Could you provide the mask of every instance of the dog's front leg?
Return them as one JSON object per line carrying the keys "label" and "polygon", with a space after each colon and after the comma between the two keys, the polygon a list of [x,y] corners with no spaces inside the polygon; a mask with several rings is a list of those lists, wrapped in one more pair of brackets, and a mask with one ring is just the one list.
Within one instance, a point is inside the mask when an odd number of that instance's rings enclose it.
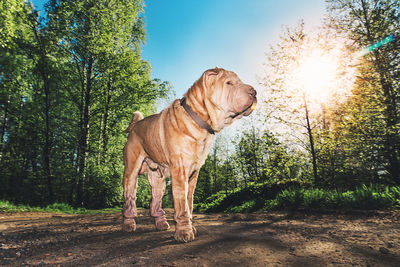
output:
{"label": "dog's front leg", "polygon": [[176,223],[175,240],[182,242],[188,242],[193,241],[195,237],[192,226],[191,219],[191,213],[188,200],[188,194],[189,190],[188,177],[182,167],[178,168],[171,169],[171,174],[173,194],[175,214],[174,216]]}

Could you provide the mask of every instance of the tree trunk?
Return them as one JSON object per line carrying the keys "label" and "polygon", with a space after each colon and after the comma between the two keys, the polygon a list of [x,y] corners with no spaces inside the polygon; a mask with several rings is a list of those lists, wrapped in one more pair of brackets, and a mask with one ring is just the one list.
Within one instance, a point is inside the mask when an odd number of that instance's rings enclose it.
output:
{"label": "tree trunk", "polygon": [[2,125],[1,138],[1,142],[0,157],[0,161],[2,160],[2,156],[5,144],[5,134],[7,130],[7,127],[9,107],[11,100],[11,94],[9,94],[8,97],[6,104],[5,102],[4,112],[4,116]]}
{"label": "tree trunk", "polygon": [[52,183],[52,179],[50,163],[51,143],[50,121],[50,117],[49,115],[50,111],[50,107],[49,84],[49,80],[48,82],[47,75],[43,72],[42,71],[42,76],[47,78],[44,79],[45,103],[45,142],[43,151],[44,157],[44,162],[45,174],[47,179],[48,197],[48,202],[51,203],[54,201],[54,196]]}
{"label": "tree trunk", "polygon": [[84,89],[81,121],[80,134],[80,140],[79,163],[78,183],[77,194],[77,204],[84,206],[85,204],[85,185],[86,181],[87,161],[88,156],[89,134],[90,108],[91,100],[92,78],[93,64],[94,60],[91,55],[88,60],[88,64],[86,76],[86,85]]}
{"label": "tree trunk", "polygon": [[253,141],[252,139],[253,145],[253,157],[254,173],[255,171],[254,176],[255,174],[254,180],[257,182],[259,182],[258,164],[257,156],[258,148],[257,140],[255,132],[254,124],[252,124],[252,135]]}
{"label": "tree trunk", "polygon": [[103,158],[104,160],[104,155],[107,151],[108,139],[107,130],[108,124],[108,120],[109,106],[111,99],[111,80],[110,78],[107,84],[107,93],[104,112],[103,128],[102,132],[103,150]]}
{"label": "tree trunk", "polygon": [[51,168],[50,164],[51,142],[50,115],[50,83],[48,75],[49,75],[49,70],[46,59],[46,53],[44,45],[38,33],[36,27],[34,30],[35,37],[38,44],[39,52],[39,57],[38,68],[43,81],[43,91],[45,96],[44,103],[45,125],[45,130],[44,134],[45,138],[45,141],[43,149],[44,169],[45,174],[47,182],[48,196],[47,202],[52,203],[54,200],[54,196],[52,182]]}
{"label": "tree trunk", "polygon": [[303,94],[303,98],[305,110],[306,120],[307,125],[306,126],[308,134],[312,159],[313,171],[315,184],[319,184],[319,179],[317,171],[317,166],[316,155],[314,146],[314,142],[313,138],[311,124],[310,126],[309,113],[306,98],[305,94]]}
{"label": "tree trunk", "polygon": [[[247,181],[245,173],[245,168],[243,162],[243,160],[239,160],[241,168],[241,169],[243,176],[245,184],[245,188],[247,188]],[[239,146],[241,156],[243,154],[241,146],[240,148]]]}
{"label": "tree trunk", "polygon": [[217,160],[216,155],[217,151],[217,147],[215,145],[213,153],[213,181],[214,179],[213,183],[213,187],[212,192],[215,193],[217,192],[216,188],[217,182]]}

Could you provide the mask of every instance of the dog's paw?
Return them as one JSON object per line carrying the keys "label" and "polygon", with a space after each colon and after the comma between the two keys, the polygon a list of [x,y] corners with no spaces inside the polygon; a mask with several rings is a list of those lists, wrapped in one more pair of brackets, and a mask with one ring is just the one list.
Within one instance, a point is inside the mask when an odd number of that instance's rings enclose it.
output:
{"label": "dog's paw", "polygon": [[184,243],[193,241],[195,239],[195,235],[192,229],[188,230],[184,230],[182,229],[180,230],[176,230],[175,235],[175,240],[179,242],[184,242]]}
{"label": "dog's paw", "polygon": [[122,226],[122,230],[126,232],[134,232],[136,229],[136,224],[134,220],[125,221],[127,220],[125,220]]}
{"label": "dog's paw", "polygon": [[170,225],[168,223],[166,219],[162,220],[157,221],[156,219],[155,223],[156,229],[160,231],[164,231],[170,229]]}

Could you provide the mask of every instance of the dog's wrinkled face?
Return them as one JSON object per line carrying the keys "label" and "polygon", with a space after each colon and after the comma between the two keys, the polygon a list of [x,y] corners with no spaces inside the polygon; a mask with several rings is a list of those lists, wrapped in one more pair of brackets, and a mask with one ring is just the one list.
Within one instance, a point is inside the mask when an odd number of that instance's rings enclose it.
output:
{"label": "dog's wrinkled face", "polygon": [[243,83],[237,75],[233,72],[219,68],[215,68],[207,71],[204,73],[206,81],[207,94],[206,99],[208,99],[219,109],[223,111],[224,127],[232,123],[232,122],[245,116],[249,116],[253,111],[257,103],[256,92],[252,86]]}

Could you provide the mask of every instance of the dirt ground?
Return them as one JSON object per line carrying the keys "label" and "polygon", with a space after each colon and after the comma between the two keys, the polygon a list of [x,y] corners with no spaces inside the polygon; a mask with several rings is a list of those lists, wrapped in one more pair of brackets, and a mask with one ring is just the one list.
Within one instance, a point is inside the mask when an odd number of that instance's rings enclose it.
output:
{"label": "dirt ground", "polygon": [[349,214],[290,212],[283,212],[240,214],[196,214],[193,219],[199,235],[195,241],[187,244],[177,243],[173,238],[174,226],[172,209],[167,211],[171,229],[163,232],[156,231],[148,210],[140,210],[137,222],[137,231],[133,233],[121,232],[121,214],[71,215],[48,213],[0,213],[0,266],[166,266],[325,266],[400,266],[400,211],[364,213],[355,211]]}

